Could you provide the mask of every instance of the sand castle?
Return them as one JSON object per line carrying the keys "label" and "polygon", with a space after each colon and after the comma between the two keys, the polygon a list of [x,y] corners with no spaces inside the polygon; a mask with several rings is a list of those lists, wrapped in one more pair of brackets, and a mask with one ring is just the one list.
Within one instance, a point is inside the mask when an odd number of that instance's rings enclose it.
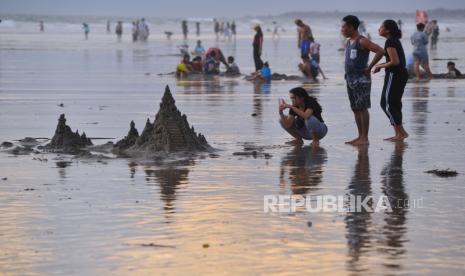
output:
{"label": "sand castle", "polygon": [[66,119],[64,114],[61,114],[58,120],[58,124],[54,135],[50,142],[44,148],[51,150],[56,150],[71,153],[79,151],[81,148],[92,145],[91,139],[87,138],[84,131],[80,136],[77,129],[76,132],[72,132],[71,128],[66,124]]}
{"label": "sand castle", "polygon": [[173,97],[168,86],[166,86],[165,91],[160,104],[160,108],[152,124],[148,118],[140,137],[132,122],[127,136],[115,144],[115,151],[129,154],[134,153],[179,152],[186,151],[190,152],[195,151],[206,151],[211,149],[204,136],[195,132],[194,128],[189,126],[186,115],[181,113],[177,108]]}

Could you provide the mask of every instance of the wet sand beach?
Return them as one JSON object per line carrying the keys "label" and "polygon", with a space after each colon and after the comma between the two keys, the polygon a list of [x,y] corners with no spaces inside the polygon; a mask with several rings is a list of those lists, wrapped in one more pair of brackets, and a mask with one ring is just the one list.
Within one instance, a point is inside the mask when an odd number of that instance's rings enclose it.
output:
{"label": "wet sand beach", "polygon": [[[0,154],[0,273],[16,275],[69,275],[258,274],[280,274],[293,275],[308,271],[318,274],[433,274],[462,275],[465,271],[465,158],[465,80],[437,80],[407,84],[403,100],[404,123],[410,136],[403,145],[382,141],[393,132],[379,105],[384,72],[373,76],[370,139],[370,146],[356,147],[343,144],[356,134],[343,76],[343,53],[336,51],[340,45],[337,21],[331,26],[312,26],[322,46],[322,66],[329,79],[313,83],[281,81],[255,85],[241,78],[216,78],[210,81],[176,80],[173,76],[157,74],[172,72],[178,60],[176,46],[183,42],[176,36],[170,41],[154,36],[145,44],[131,44],[128,36],[119,44],[114,35],[92,34],[87,42],[81,32],[41,34],[0,29],[0,142],[18,140],[27,137],[52,137],[59,115],[64,113],[73,130],[85,131],[88,137],[106,137],[115,139],[93,140],[95,145],[124,138],[132,119],[140,133],[147,118],[154,119],[166,85],[170,87],[178,108],[217,151],[213,153],[161,162],[123,158],[76,158],[70,155],[35,153],[27,155]],[[423,203],[419,208],[397,208],[389,212],[326,212],[310,213],[301,208],[294,213],[264,213],[264,195],[368,195]],[[284,144],[291,139],[278,124],[278,98],[288,99],[288,89],[302,85],[320,101],[329,131],[317,150],[306,145],[294,147]],[[264,59],[269,61],[273,72],[296,75],[299,59],[293,29],[274,44],[265,32]],[[457,58],[456,65],[461,69],[465,63],[465,37],[453,33],[442,36],[437,49],[430,53],[431,58]],[[251,73],[253,66],[250,33],[237,38],[236,43],[217,42],[227,55],[234,55],[243,73]],[[444,178],[425,173],[429,169],[448,169],[458,171],[457,177]],[[445,60],[431,60],[433,72],[445,72]],[[216,45],[213,38],[206,36],[201,38],[206,46]],[[407,51],[411,51],[407,33],[402,41]],[[374,26],[371,31],[376,43],[384,43],[376,34]],[[238,154],[255,150],[259,154]],[[188,44],[194,45],[195,37]]]}

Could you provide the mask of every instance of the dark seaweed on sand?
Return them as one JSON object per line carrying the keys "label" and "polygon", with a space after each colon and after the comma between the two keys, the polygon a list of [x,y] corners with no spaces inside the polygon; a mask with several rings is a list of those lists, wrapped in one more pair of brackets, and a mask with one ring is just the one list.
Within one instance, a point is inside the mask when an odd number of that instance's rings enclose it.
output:
{"label": "dark seaweed on sand", "polygon": [[454,170],[450,170],[448,169],[444,170],[432,169],[434,170],[429,170],[424,173],[433,174],[440,177],[454,177],[458,175],[458,173]]}

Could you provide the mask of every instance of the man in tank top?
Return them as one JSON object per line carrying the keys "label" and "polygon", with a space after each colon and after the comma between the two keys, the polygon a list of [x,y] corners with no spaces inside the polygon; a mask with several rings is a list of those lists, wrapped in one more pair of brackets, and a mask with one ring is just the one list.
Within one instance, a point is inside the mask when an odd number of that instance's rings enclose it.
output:
{"label": "man in tank top", "polygon": [[[347,38],[347,42],[345,52],[345,76],[348,95],[352,111],[353,111],[358,131],[358,137],[345,143],[355,145],[366,145],[370,142],[368,140],[369,124],[369,114],[368,110],[371,106],[370,96],[371,88],[371,81],[370,72],[373,67],[383,56],[384,52],[383,48],[358,33],[358,29],[360,22],[356,16],[348,15],[342,19],[341,33]],[[370,64],[368,65],[369,56],[370,52],[376,53]]]}

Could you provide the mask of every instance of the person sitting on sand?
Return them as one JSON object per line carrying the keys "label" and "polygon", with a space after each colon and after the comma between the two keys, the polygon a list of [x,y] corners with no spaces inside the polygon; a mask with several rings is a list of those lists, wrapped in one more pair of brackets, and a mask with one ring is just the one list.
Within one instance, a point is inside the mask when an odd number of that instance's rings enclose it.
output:
{"label": "person sitting on sand", "polygon": [[240,70],[238,66],[235,62],[235,61],[234,57],[230,56],[227,59],[229,66],[230,67],[226,70],[226,74],[229,75],[241,75]]}
{"label": "person sitting on sand", "polygon": [[190,60],[190,56],[188,55],[184,55],[183,58],[176,68],[176,74],[178,77],[182,77],[186,76],[191,72],[193,71],[192,66]]}
{"label": "person sitting on sand", "polygon": [[455,67],[455,63],[451,61],[450,60],[447,64],[448,74],[447,72],[448,77],[449,77],[453,78],[462,76],[461,72],[457,69]]}
{"label": "person sitting on sand", "polygon": [[192,61],[191,64],[192,68],[192,72],[195,73],[203,73],[203,69],[202,66],[203,66],[201,57],[200,56],[196,56]]}
{"label": "person sitting on sand", "polygon": [[253,73],[251,77],[247,78],[249,81],[253,81],[257,80],[261,81],[270,82],[272,78],[271,70],[268,62],[265,62],[263,65],[262,69],[254,73]]}
{"label": "person sitting on sand", "polygon": [[[288,104],[281,98],[279,102],[279,106],[280,124],[289,134],[296,139],[289,143],[297,145],[302,144],[304,140],[312,140],[312,146],[318,146],[321,139],[324,138],[328,130],[321,115],[322,109],[316,98],[309,96],[306,90],[301,87],[296,87],[289,91],[290,98],[292,103]],[[289,108],[289,114],[284,116],[284,110]]]}
{"label": "person sitting on sand", "polygon": [[220,63],[216,55],[216,53],[217,52],[213,51],[209,53],[208,52],[204,65],[204,73],[208,75],[217,75],[220,73],[219,66],[220,68]]}
{"label": "person sitting on sand", "polygon": [[195,48],[193,53],[192,54],[196,56],[202,56],[205,52],[205,50],[201,43],[201,40],[198,40]]}

